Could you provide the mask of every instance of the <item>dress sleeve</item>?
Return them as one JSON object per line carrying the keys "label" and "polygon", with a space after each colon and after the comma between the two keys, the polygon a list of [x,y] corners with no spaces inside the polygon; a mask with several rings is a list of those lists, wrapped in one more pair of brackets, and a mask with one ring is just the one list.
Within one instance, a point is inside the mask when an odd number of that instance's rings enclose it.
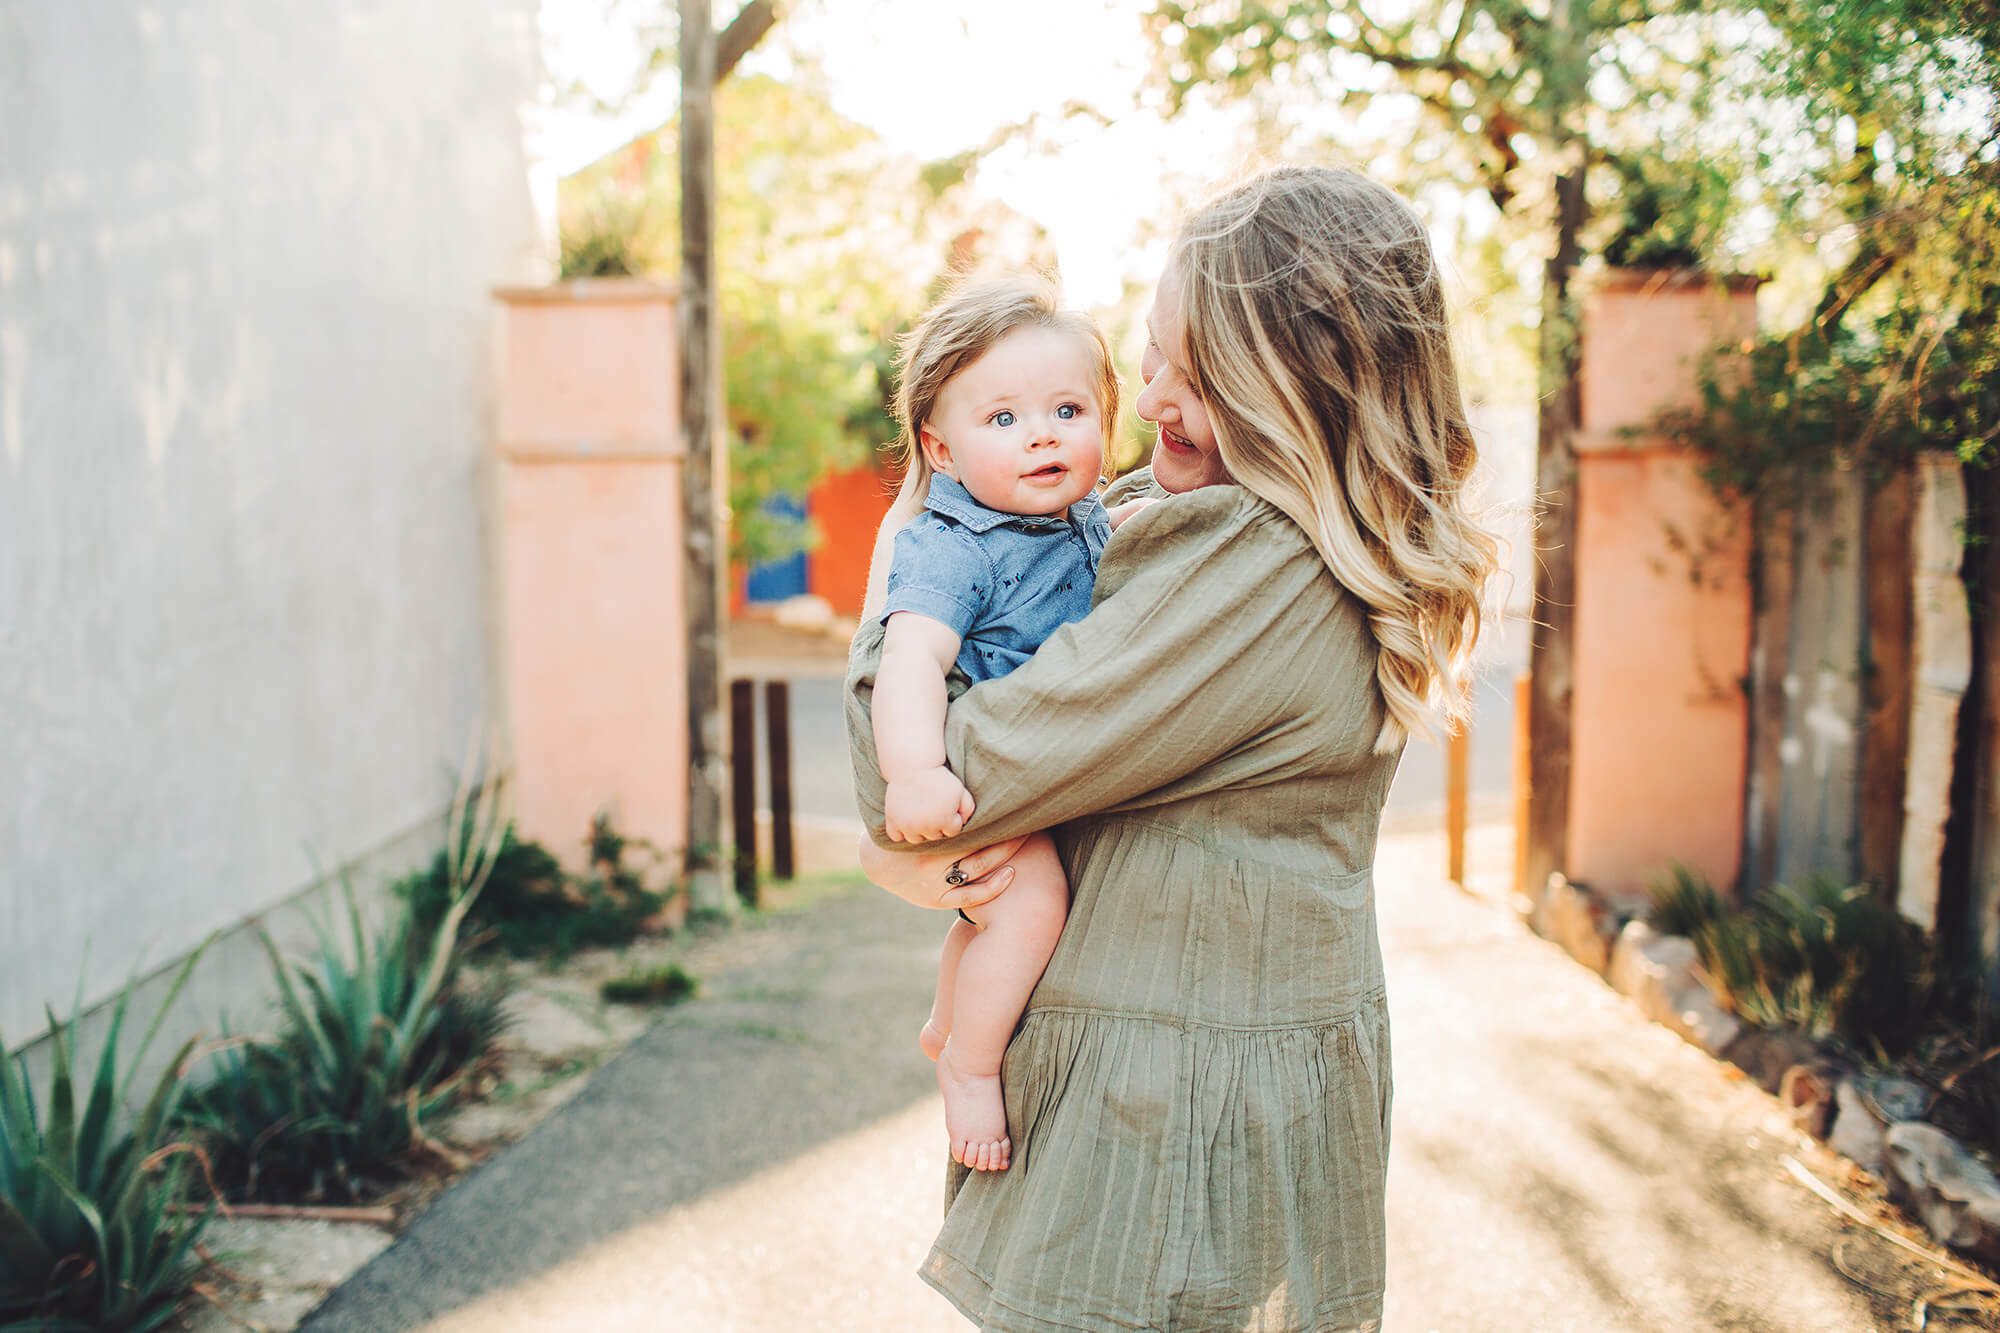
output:
{"label": "dress sleeve", "polygon": [[[963,834],[921,847],[927,852],[969,850],[1093,813],[1142,808],[1258,780],[1264,760],[1258,740],[1298,723],[1307,706],[1324,714],[1326,672],[1354,672],[1351,688],[1331,693],[1352,717],[1327,716],[1327,735],[1365,755],[1381,722],[1373,640],[1353,598],[1337,590],[1324,564],[1290,520],[1239,488],[1224,486],[1173,498],[1141,512],[1123,525],[1099,564],[1099,602],[1086,618],[1060,628],[1026,664],[1004,677],[975,686],[951,704],[946,725],[946,761],[973,793],[977,809]],[[858,801],[873,836],[881,843],[883,785],[873,748],[869,712],[881,638],[879,625],[864,625],[854,641],[847,684],[847,721]]]}

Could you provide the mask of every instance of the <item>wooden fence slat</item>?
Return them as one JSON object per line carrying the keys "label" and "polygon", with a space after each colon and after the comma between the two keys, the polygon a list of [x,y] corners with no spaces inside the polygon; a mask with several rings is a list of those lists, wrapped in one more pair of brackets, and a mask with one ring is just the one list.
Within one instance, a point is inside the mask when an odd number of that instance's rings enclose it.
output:
{"label": "wooden fence slat", "polygon": [[757,906],[755,765],[756,759],[754,681],[737,678],[730,685],[732,780],[734,842],[734,876],[736,893],[746,906]]}
{"label": "wooden fence slat", "polygon": [[768,756],[769,794],[772,823],[772,873],[777,880],[788,881],[794,877],[793,810],[789,732],[789,686],[786,680],[772,680],[765,684],[765,724]]}

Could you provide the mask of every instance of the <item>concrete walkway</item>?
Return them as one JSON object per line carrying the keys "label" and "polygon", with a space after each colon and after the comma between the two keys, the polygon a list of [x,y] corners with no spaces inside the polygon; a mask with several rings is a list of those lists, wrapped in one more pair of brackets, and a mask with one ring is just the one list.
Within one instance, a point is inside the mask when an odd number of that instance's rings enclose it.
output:
{"label": "concrete walkway", "polygon": [[[729,971],[706,979],[703,999],[666,1015],[552,1119],[452,1190],[306,1324],[313,1330],[947,1330],[965,1325],[912,1274],[936,1226],[941,1197],[943,1119],[913,1035],[926,1010],[941,920],[861,888],[746,930]],[[1843,1243],[1846,1263],[1898,1298],[1871,1295],[1835,1271],[1828,1256],[1847,1228],[1780,1168],[1787,1152],[1830,1179],[1834,1161],[1799,1145],[1770,1099],[1632,1011],[1601,983],[1493,907],[1439,882],[1440,848],[1432,837],[1388,838],[1377,868],[1395,1028],[1397,1093],[1390,1193],[1389,1330],[1864,1330],[1907,1325],[1908,1301],[1928,1279],[1867,1234]]]}

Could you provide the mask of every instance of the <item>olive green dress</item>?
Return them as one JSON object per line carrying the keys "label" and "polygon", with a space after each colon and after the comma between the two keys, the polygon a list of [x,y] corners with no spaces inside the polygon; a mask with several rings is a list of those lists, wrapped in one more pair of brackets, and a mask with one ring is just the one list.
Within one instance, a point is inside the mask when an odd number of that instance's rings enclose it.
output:
{"label": "olive green dress", "polygon": [[[1389,1032],[1370,871],[1380,813],[1399,755],[1372,752],[1384,715],[1364,607],[1333,579],[1299,528],[1242,487],[1219,486],[1165,499],[1128,520],[1104,551],[1091,615],[1056,632],[1024,667],[957,697],[947,716],[947,757],[978,803],[965,834],[924,850],[969,850],[1036,829],[1053,829],[1072,883],[1071,915],[1002,1066],[1013,1163],[1005,1173],[950,1171],[946,1221],[921,1274],[975,1323],[989,1330],[1337,1330],[1379,1321],[1384,1285],[1384,1188],[1391,1094]],[[881,840],[883,792],[867,719],[881,630],[864,626],[849,666],[848,722],[862,812]]]}

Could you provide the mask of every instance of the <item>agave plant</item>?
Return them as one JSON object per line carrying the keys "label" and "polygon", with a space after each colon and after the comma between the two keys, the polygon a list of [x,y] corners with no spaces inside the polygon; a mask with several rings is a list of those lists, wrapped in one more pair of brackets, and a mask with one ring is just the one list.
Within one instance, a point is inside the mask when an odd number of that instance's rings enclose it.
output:
{"label": "agave plant", "polygon": [[51,1071],[46,1105],[39,1104],[22,1060],[0,1042],[0,1329],[71,1330],[142,1330],[156,1328],[170,1318],[194,1276],[190,1253],[208,1219],[206,1214],[185,1215],[171,1207],[184,1195],[192,1162],[187,1143],[175,1141],[173,1125],[185,1087],[184,1065],[192,1042],[176,1053],[135,1111],[131,1101],[140,1063],[203,950],[197,950],[183,965],[123,1073],[118,1068],[119,1047],[130,1000],[129,986],[118,998],[88,1088],[79,1083],[77,1014],[61,1025],[50,1012]]}
{"label": "agave plant", "polygon": [[475,1058],[504,1027],[505,1015],[494,996],[467,989],[458,975],[457,934],[490,869],[497,838],[491,809],[482,805],[451,825],[461,832],[445,857],[456,888],[443,918],[427,928],[404,902],[378,934],[367,929],[350,882],[341,880],[342,928],[315,916],[315,948],[303,958],[285,958],[267,933],[260,937],[272,965],[279,1003],[280,1030],[273,1038],[225,1040],[210,1054],[210,1077],[190,1094],[182,1121],[205,1142],[224,1188],[239,1198],[342,1200],[363,1196],[419,1140],[422,1124],[455,1097]]}

